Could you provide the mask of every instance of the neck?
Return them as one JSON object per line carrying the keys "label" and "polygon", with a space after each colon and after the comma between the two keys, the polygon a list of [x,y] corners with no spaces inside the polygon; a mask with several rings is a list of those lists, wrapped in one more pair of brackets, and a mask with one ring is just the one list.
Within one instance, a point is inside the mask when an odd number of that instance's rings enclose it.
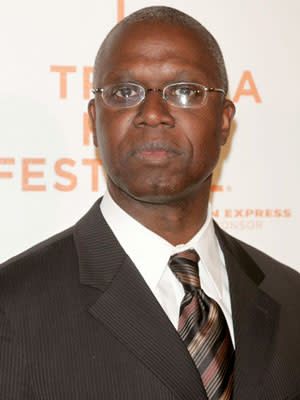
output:
{"label": "neck", "polygon": [[205,222],[207,215],[207,210],[210,190],[211,178],[210,178],[202,184],[201,190],[189,193],[187,196],[162,202],[145,201],[131,197],[126,193],[120,190],[108,182],[108,188],[111,195],[114,200],[122,209],[139,222],[166,240],[173,245],[187,243],[200,229]]}

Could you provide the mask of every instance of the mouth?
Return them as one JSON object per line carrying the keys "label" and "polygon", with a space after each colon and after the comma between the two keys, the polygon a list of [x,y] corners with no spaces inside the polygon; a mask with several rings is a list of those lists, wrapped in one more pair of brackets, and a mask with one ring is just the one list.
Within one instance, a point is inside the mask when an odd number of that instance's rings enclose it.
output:
{"label": "mouth", "polygon": [[158,162],[166,160],[173,158],[182,154],[178,149],[171,145],[163,142],[151,142],[136,147],[131,151],[131,155],[139,159],[147,161]]}

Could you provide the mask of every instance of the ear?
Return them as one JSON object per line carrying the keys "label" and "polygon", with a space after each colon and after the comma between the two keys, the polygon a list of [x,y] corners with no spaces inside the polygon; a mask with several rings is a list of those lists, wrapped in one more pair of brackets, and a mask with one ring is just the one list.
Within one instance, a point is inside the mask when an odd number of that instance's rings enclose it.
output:
{"label": "ear", "polygon": [[96,113],[95,100],[94,98],[90,100],[88,104],[88,112],[90,121],[92,126],[93,134],[93,141],[95,146],[98,147],[98,143],[96,131]]}
{"label": "ear", "polygon": [[227,99],[224,100],[222,115],[221,136],[221,144],[223,145],[227,142],[230,132],[231,123],[235,114],[235,106],[231,100]]}

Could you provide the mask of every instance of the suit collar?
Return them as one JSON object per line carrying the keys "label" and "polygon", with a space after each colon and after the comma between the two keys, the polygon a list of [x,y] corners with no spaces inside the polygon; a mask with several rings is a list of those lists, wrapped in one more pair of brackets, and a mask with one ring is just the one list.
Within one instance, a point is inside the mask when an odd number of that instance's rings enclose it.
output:
{"label": "suit collar", "polygon": [[[232,257],[238,260],[243,260],[240,266],[240,268],[244,273],[254,284],[258,286],[264,280],[265,276],[263,272],[250,256],[246,252],[241,246],[238,240],[234,238],[221,229],[215,221],[215,232],[221,246],[222,250]],[[228,274],[230,272],[227,265]]]}
{"label": "suit collar", "polygon": [[260,398],[260,393],[265,377],[265,373],[271,360],[276,340],[277,329],[276,329],[279,319],[280,308],[279,304],[264,291],[260,287],[266,276],[253,259],[246,251],[241,242],[227,234],[216,225],[215,228],[225,258],[229,279],[233,321],[236,345],[235,358],[234,385],[234,394],[233,399],[237,399],[250,400]]}
{"label": "suit collar", "polygon": [[176,399],[181,400],[186,397],[192,400],[206,400],[207,398],[197,370],[186,348],[175,329],[132,262],[120,246],[104,219],[99,208],[98,200],[88,213],[75,226],[74,237],[79,259],[81,284],[91,286],[101,291],[95,302],[89,307],[89,313],[100,322],[142,363],[172,392]]}
{"label": "suit collar", "polygon": [[88,212],[75,226],[74,233],[75,243],[79,259],[80,277],[80,282],[85,285],[91,286],[103,291],[108,287],[124,262],[126,255],[118,244],[115,237],[103,218],[99,208],[101,199],[99,199]]}

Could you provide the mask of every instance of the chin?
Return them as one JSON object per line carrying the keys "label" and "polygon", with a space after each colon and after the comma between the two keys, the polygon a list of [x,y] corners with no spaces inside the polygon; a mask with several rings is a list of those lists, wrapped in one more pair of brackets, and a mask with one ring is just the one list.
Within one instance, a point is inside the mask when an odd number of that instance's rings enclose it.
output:
{"label": "chin", "polygon": [[141,176],[135,176],[135,179],[109,179],[112,191],[115,193],[116,197],[128,197],[144,203],[159,204],[163,204],[177,202],[204,190],[206,191],[209,184],[210,177],[197,176],[189,178],[188,180],[184,174],[177,175],[159,176],[154,176],[148,175],[145,179],[145,175]]}
{"label": "chin", "polygon": [[175,202],[184,198],[190,195],[191,187],[187,187],[177,184],[172,184],[170,182],[163,184],[156,182],[151,185],[144,185],[132,187],[128,187],[124,190],[128,196],[132,197],[136,200],[146,203],[157,204],[165,204]]}

